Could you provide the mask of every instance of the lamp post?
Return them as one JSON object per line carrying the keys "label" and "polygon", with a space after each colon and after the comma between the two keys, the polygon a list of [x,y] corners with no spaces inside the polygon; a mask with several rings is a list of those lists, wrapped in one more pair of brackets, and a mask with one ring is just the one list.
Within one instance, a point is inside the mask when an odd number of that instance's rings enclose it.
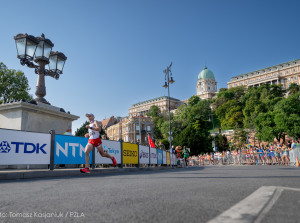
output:
{"label": "lamp post", "polygon": [[[35,72],[38,76],[37,84],[35,93],[37,97],[35,101],[47,104],[51,104],[43,97],[46,95],[45,76],[50,76],[58,80],[63,71],[64,65],[67,58],[63,53],[59,52],[53,52],[51,48],[55,45],[48,39],[46,39],[44,34],[41,35],[41,37],[35,37],[31,35],[25,34],[19,34],[14,37],[18,54],[17,58],[19,59],[22,66],[26,65],[30,68],[34,68]],[[48,63],[50,69],[45,69],[45,67]]]}
{"label": "lamp post", "polygon": [[[212,121],[213,128],[213,132],[214,140],[213,142],[214,146],[214,150],[213,148],[214,152],[216,147],[215,144],[215,139],[214,128],[213,115],[214,114],[209,114],[209,122]],[[211,116],[212,119],[210,119]]]}
{"label": "lamp post", "polygon": [[163,72],[165,73],[165,84],[163,86],[164,88],[168,88],[168,104],[169,120],[169,136],[170,146],[170,150],[172,147],[172,138],[173,140],[172,136],[171,127],[170,108],[170,92],[169,87],[171,83],[172,85],[175,81],[173,79],[171,70],[172,62],[171,63]]}

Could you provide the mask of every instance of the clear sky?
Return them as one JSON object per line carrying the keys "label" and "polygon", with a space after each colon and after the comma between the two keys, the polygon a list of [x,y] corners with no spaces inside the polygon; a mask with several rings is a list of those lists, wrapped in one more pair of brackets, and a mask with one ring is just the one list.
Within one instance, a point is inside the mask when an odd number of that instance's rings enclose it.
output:
{"label": "clear sky", "polygon": [[46,76],[46,98],[52,105],[63,108],[81,118],[73,123],[73,133],[86,120],[84,116],[86,112],[94,113],[98,121],[111,116],[127,116],[129,107],[135,103],[168,94],[162,86],[164,82],[164,69],[173,61],[172,69],[175,82],[171,88],[171,96],[180,99],[187,99],[196,93],[197,76],[205,65],[214,72],[219,88],[227,87],[226,83],[233,76],[281,63],[300,58],[300,30],[299,26],[300,16],[300,1],[296,0],[107,0],[53,0],[49,1],[17,0],[2,0],[0,6],[1,10],[0,17],[1,30],[0,41],[0,60],[10,68],[22,70],[28,79],[31,87],[30,93],[34,96],[37,76],[32,69],[20,65],[17,54],[13,36],[19,33],[27,33],[38,37],[42,33],[55,44],[53,50],[63,52],[68,57],[63,74],[59,80]]}

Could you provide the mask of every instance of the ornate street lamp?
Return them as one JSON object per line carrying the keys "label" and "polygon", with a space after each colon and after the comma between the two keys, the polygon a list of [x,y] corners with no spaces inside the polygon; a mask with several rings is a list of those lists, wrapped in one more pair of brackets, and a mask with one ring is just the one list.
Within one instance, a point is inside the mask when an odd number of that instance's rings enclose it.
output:
{"label": "ornate street lamp", "polygon": [[168,104],[169,120],[169,135],[170,147],[170,151],[172,147],[172,142],[173,138],[172,137],[171,126],[170,109],[170,92],[169,87],[171,83],[172,85],[175,81],[173,79],[171,70],[172,62],[171,63],[163,72],[165,73],[165,84],[163,86],[164,88],[168,88]]}
{"label": "ornate street lamp", "polygon": [[[51,51],[54,45],[49,39],[46,39],[44,34],[41,35],[41,37],[35,37],[31,35],[25,34],[19,34],[14,37],[16,45],[18,56],[17,56],[20,60],[21,65],[26,65],[31,68],[35,68],[35,72],[38,76],[37,84],[35,93],[37,97],[35,100],[42,103],[50,104],[44,97],[46,94],[45,80],[45,76],[50,76],[56,79],[59,79],[59,76],[62,74],[65,62],[67,58],[63,53],[59,52],[53,52]],[[49,70],[45,69],[45,65],[49,64]]]}

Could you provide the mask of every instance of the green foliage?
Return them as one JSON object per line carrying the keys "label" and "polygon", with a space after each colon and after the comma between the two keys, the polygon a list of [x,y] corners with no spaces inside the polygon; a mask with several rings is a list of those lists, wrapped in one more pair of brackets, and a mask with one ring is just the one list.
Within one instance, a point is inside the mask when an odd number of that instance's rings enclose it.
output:
{"label": "green foliage", "polygon": [[89,125],[89,122],[87,121],[84,123],[83,123],[81,127],[75,131],[75,136],[79,136],[84,137],[85,134],[88,133],[88,128],[87,130],[86,125]]}
{"label": "green foliage", "polygon": [[299,87],[296,83],[292,83],[289,87],[288,89],[288,93],[291,94],[295,94],[299,92],[300,90],[300,85]]}
{"label": "green foliage", "polygon": [[[205,152],[212,151],[211,143],[212,139],[209,133],[209,129],[212,123],[208,121],[209,115],[211,112],[210,105],[209,101],[205,100],[200,100],[198,96],[194,96],[189,99],[188,105],[183,105],[179,107],[176,111],[175,115],[171,113],[171,129],[173,138],[172,145],[177,146],[185,146],[191,149],[191,154],[198,154],[201,152]],[[152,117],[154,126],[154,139],[157,144],[163,144],[167,150],[169,147],[169,143],[168,139],[169,135],[169,118],[167,112],[161,112],[157,106],[152,106],[149,111],[148,116]]]}
{"label": "green foliage", "polygon": [[246,90],[246,89],[240,87],[220,90],[212,105],[215,109],[216,114],[221,123],[221,127],[224,129],[233,129],[237,131],[236,142],[243,138],[242,136],[241,129],[247,129],[256,130],[258,139],[265,141],[273,141],[275,137],[277,140],[284,139],[286,134],[295,138],[299,138],[300,127],[299,120],[300,103],[299,102],[299,86],[296,84],[291,84],[288,90],[289,97],[285,98],[285,91],[281,85],[270,85],[264,84],[258,87],[251,87]]}
{"label": "green foliage", "polygon": [[233,144],[239,149],[246,143],[247,135],[246,137],[247,133],[243,130],[245,129],[235,129],[234,135],[233,138]]}
{"label": "green foliage", "polygon": [[0,104],[7,101],[25,99],[23,100],[28,101],[32,99],[32,97],[29,93],[30,88],[29,87],[28,81],[26,77],[23,72],[14,70],[12,69],[8,69],[1,61],[0,63]]}
{"label": "green foliage", "polygon": [[225,151],[229,149],[229,144],[226,136],[221,134],[217,134],[215,137],[215,142],[216,146],[218,149],[218,151]]}
{"label": "green foliage", "polygon": [[277,103],[274,109],[274,119],[275,125],[279,127],[290,136],[296,138],[300,138],[300,92],[298,92],[288,96],[286,99],[284,99]]}

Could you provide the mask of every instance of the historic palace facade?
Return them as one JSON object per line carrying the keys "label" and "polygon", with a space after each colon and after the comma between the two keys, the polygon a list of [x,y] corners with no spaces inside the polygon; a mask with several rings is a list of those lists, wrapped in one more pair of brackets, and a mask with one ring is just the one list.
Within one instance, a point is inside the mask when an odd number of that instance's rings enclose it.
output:
{"label": "historic palace facade", "polygon": [[[129,116],[136,116],[140,115],[145,116],[149,111],[151,107],[152,106],[157,105],[161,111],[167,111],[168,109],[168,98],[167,96],[163,96],[161,97],[160,97],[145,101],[137,103],[133,105],[129,108]],[[170,97],[170,110],[172,110],[176,109],[180,106],[184,104],[184,102],[183,102],[178,99],[177,99]]]}
{"label": "historic palace facade", "polygon": [[231,79],[227,84],[229,88],[240,86],[244,86],[248,87],[253,86],[259,86],[262,84],[281,84],[285,90],[290,86],[291,83],[296,83],[300,86],[300,59],[276,65],[247,73],[236,76],[231,78]]}
{"label": "historic palace facade", "polygon": [[152,119],[149,117],[140,116],[136,116],[134,117],[128,117],[122,118],[120,122],[109,127],[106,130],[107,135],[110,141],[111,140],[117,141],[121,140],[125,142],[135,143],[139,142],[142,144],[148,144],[148,133],[153,140],[153,128]]}

